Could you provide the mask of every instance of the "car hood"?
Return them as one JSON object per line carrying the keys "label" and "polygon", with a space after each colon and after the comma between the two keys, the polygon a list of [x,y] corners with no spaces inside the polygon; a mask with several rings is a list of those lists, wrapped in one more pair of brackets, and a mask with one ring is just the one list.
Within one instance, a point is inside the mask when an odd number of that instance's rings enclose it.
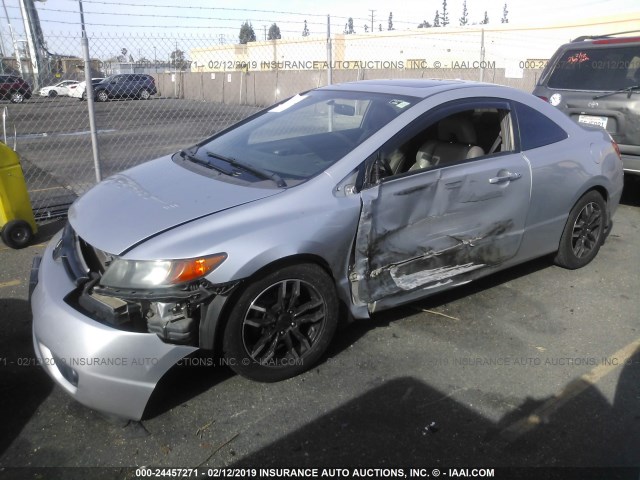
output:
{"label": "car hood", "polygon": [[139,243],[162,232],[199,218],[280,193],[282,189],[248,187],[229,183],[192,172],[176,164],[167,156],[141,165],[107,178],[87,192],[74,203],[69,210],[68,218],[76,233],[91,245],[111,254],[119,255]]}

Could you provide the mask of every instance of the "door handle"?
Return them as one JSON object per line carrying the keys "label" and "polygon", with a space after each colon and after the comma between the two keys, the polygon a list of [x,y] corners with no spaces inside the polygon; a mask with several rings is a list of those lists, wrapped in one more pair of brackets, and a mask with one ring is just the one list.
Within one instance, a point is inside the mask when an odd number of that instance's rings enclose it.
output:
{"label": "door handle", "polygon": [[519,179],[523,176],[519,173],[512,173],[508,172],[505,174],[500,176],[494,177],[489,179],[489,183],[493,184],[497,184],[506,182]]}

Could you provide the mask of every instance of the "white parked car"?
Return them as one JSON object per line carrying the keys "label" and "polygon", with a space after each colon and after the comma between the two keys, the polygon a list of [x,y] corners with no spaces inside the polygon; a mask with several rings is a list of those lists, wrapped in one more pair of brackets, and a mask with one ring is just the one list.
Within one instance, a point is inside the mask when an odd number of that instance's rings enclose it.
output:
{"label": "white parked car", "polygon": [[[77,98],[81,100],[85,100],[86,98],[85,92],[86,88],[86,83],[87,82],[83,81],[78,83],[78,84],[69,94],[70,97]],[[105,79],[101,77],[97,77],[91,79],[94,86]]]}
{"label": "white parked car", "polygon": [[47,97],[65,96],[69,96],[71,87],[78,86],[79,82],[75,80],[66,80],[54,85],[41,88],[39,92],[38,92],[40,96]]}

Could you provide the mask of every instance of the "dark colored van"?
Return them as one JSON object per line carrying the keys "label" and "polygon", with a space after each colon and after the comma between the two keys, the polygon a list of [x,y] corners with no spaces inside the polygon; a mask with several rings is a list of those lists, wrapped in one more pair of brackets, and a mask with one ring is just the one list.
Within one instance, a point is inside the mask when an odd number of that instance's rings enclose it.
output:
{"label": "dark colored van", "polygon": [[546,66],[535,88],[533,93],[565,113],[578,123],[598,126],[605,129],[619,145],[626,173],[640,175],[640,36],[622,36],[634,32],[624,32],[595,37],[580,37],[560,47]]}

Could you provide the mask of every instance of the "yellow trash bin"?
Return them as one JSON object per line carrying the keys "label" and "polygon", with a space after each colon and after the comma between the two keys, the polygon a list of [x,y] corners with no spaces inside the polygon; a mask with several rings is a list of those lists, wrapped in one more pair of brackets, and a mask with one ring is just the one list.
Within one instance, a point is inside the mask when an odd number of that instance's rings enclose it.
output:
{"label": "yellow trash bin", "polygon": [[0,224],[2,240],[11,248],[21,248],[27,246],[35,233],[37,232],[37,228],[18,154],[4,143],[0,142]]}

